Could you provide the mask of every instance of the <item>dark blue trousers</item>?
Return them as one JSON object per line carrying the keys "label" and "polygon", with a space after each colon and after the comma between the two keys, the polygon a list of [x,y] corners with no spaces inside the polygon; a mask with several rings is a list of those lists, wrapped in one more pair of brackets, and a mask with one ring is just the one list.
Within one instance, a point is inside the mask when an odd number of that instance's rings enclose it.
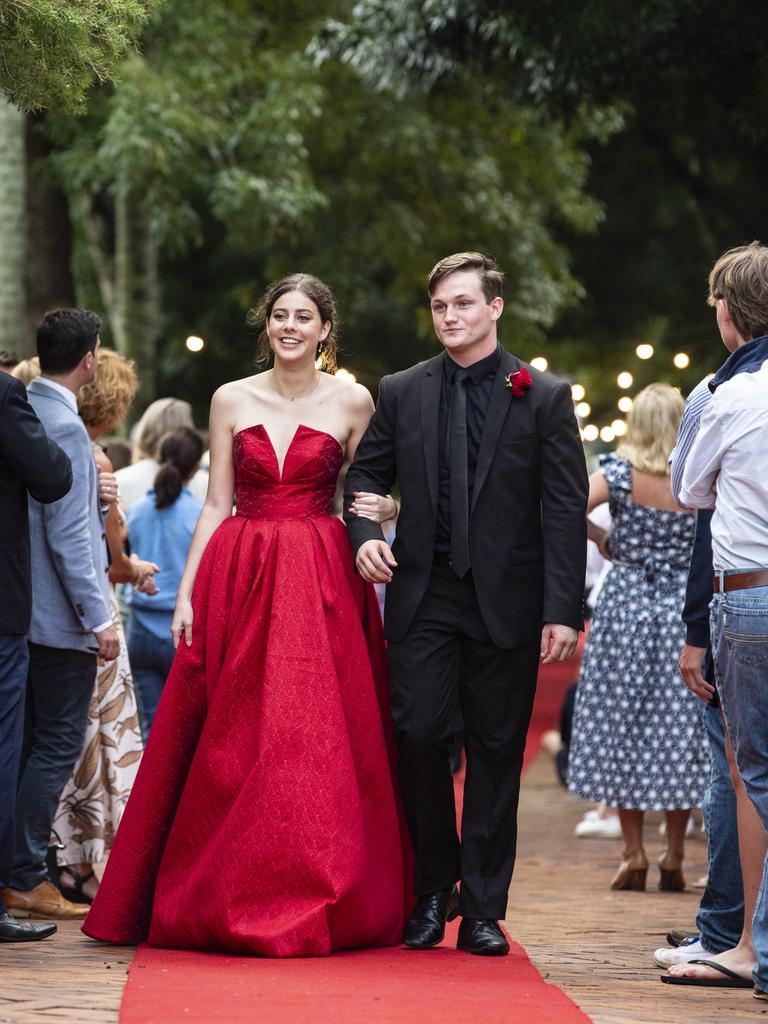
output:
{"label": "dark blue trousers", "polygon": [[[14,821],[19,764],[22,746],[24,711],[24,697],[27,678],[28,660],[27,642],[24,636],[6,635],[0,637],[0,889],[8,886],[11,874],[14,845]],[[6,909],[0,899],[0,914]]]}
{"label": "dark blue trousers", "polygon": [[30,659],[25,711],[24,732],[16,808],[15,847],[10,885],[14,888],[28,891],[47,878],[47,853],[52,825],[61,795],[82,751],[89,707],[94,688],[97,666],[96,654],[79,651],[54,648],[29,643]]}

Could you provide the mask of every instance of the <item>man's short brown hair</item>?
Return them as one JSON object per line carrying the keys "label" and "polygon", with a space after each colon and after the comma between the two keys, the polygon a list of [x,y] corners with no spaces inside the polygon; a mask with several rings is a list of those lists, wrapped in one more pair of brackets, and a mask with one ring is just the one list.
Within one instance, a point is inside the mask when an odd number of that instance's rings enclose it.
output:
{"label": "man's short brown hair", "polygon": [[432,296],[440,282],[450,275],[459,272],[473,271],[478,273],[486,300],[489,304],[494,298],[503,296],[504,274],[498,270],[495,261],[490,257],[478,252],[459,252],[443,259],[434,266],[427,279],[427,286],[428,296]]}
{"label": "man's short brown hair", "polygon": [[729,315],[740,336],[745,340],[768,335],[768,247],[754,240],[751,244],[730,249],[718,258],[710,273],[708,304],[714,306],[719,298],[727,302]]}

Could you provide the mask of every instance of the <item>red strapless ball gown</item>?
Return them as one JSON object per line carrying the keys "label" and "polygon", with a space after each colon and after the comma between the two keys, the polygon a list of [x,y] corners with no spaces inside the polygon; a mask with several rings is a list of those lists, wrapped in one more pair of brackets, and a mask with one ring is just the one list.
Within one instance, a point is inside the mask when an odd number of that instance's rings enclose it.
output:
{"label": "red strapless ball gown", "polygon": [[150,739],[97,896],[82,929],[91,937],[120,944],[147,940],[155,946],[278,956],[324,955],[337,949],[399,943],[405,908],[403,840],[395,789],[383,637],[374,591],[356,576],[345,527],[331,510],[343,454],[335,438],[300,425],[289,448],[282,474],[265,428],[259,425],[238,432],[233,443],[238,513],[221,524],[207,546],[195,581],[193,644],[179,648],[152,727]]}

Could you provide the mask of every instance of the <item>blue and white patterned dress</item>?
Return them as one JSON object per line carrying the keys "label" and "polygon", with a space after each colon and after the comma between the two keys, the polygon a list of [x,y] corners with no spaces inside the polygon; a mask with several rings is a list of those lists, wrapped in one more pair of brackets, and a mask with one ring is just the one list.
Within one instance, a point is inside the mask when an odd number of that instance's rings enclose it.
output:
{"label": "blue and white patterned dress", "polygon": [[569,760],[569,790],[587,799],[623,808],[648,810],[681,809],[699,806],[710,774],[708,745],[694,695],[682,683],[677,663],[686,635],[681,617],[695,526],[694,516],[635,504],[632,499],[632,473],[630,463],[613,454],[601,456],[601,470],[607,481],[612,522],[609,545],[615,561],[599,596],[583,659],[577,691]]}

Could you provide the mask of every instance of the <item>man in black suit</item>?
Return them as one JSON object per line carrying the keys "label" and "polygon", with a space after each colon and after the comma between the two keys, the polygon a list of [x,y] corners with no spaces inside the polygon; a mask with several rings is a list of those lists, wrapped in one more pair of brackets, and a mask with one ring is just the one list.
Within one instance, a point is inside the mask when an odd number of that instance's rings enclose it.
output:
{"label": "man in black suit", "polygon": [[[435,331],[445,350],[439,356],[381,380],[378,408],[357,450],[345,487],[345,516],[360,575],[368,581],[388,583],[385,620],[401,790],[416,857],[414,889],[417,900],[403,937],[407,947],[429,949],[443,939],[445,922],[461,913],[458,947],[477,954],[502,955],[510,950],[497,921],[504,918],[515,857],[520,773],[539,665],[567,659],[574,651],[581,623],[585,571],[587,474],[569,387],[507,353],[497,342],[497,323],[503,309],[503,277],[492,260],[478,253],[459,253],[436,264],[427,283]],[[376,521],[356,514],[355,493],[369,491],[385,495],[398,481],[402,503],[395,540],[390,550]],[[458,706],[463,714],[467,763],[461,841],[457,834],[449,752]]]}
{"label": "man in black suit", "polygon": [[[29,629],[31,612],[30,551],[28,516],[28,493],[39,502],[50,503],[58,500],[69,492],[72,482],[71,462],[62,449],[47,438],[43,427],[27,400],[23,384],[6,374],[0,374],[0,564],[3,585],[0,589],[0,891],[9,884],[14,848],[14,822],[17,781],[23,731],[25,690],[29,655],[25,635]],[[0,897],[0,941],[31,941],[44,938],[57,930],[55,925],[22,924],[11,917]]]}

